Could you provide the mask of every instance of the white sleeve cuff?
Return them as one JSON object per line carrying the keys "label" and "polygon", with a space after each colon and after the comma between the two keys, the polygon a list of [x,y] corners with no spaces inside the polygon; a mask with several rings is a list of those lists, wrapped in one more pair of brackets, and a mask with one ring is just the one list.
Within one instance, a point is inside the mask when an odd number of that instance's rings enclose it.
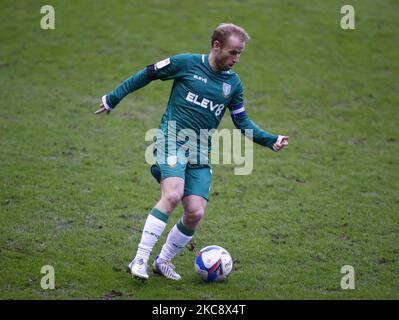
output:
{"label": "white sleeve cuff", "polygon": [[109,111],[113,110],[112,109],[107,103],[106,100],[106,96],[105,94],[102,98],[102,102],[105,108]]}

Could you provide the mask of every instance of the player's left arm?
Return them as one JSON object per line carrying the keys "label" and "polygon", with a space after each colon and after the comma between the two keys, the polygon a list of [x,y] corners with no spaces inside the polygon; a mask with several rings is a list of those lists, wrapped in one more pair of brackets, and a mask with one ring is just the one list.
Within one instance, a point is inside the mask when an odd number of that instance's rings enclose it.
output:
{"label": "player's left arm", "polygon": [[[233,122],[236,128],[240,129],[243,134],[256,143],[269,148],[276,152],[281,150],[288,145],[288,141],[289,137],[284,135],[274,135],[268,132],[263,130],[253,122],[249,116],[245,113],[245,109],[243,105],[240,105],[231,107],[231,114]],[[239,111],[235,114],[233,113]]]}
{"label": "player's left arm", "polygon": [[235,95],[234,95],[229,108],[233,122],[236,128],[240,129],[242,134],[243,134],[256,143],[269,148],[276,152],[281,150],[288,145],[288,141],[289,137],[284,135],[274,135],[268,132],[263,130],[253,122],[246,112],[243,99],[243,88],[240,80],[238,81],[236,91]]}

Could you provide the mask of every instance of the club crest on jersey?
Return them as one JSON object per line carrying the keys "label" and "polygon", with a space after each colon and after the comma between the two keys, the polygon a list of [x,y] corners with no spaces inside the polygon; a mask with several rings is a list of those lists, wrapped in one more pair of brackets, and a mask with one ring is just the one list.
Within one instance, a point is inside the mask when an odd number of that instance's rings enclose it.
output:
{"label": "club crest on jersey", "polygon": [[228,97],[231,91],[231,85],[227,83],[223,83],[223,95],[226,99]]}

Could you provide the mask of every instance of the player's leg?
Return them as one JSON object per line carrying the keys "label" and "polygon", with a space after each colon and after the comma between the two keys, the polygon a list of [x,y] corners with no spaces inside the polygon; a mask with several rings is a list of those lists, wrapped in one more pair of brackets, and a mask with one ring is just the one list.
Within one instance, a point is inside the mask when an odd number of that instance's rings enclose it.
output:
{"label": "player's leg", "polygon": [[193,234],[197,228],[205,213],[206,205],[207,207],[208,200],[207,200],[201,196],[194,195],[190,195],[183,198],[184,214],[181,220],[183,227],[191,231],[187,231]]}
{"label": "player's leg", "polygon": [[183,198],[185,180],[179,177],[169,177],[161,181],[160,186],[161,184],[161,197],[155,206],[156,209],[162,212],[167,214],[169,216],[172,212],[177,206]]}
{"label": "player's leg", "polygon": [[180,280],[181,276],[173,270],[176,268],[170,262],[176,255],[192,238],[199,223],[204,215],[207,202],[207,200],[202,197],[193,195],[183,197],[184,215],[174,226],[169,233],[166,241],[162,248],[161,252],[155,259],[153,268],[154,272],[165,276],[166,278],[174,280]]}
{"label": "player's leg", "polygon": [[161,182],[161,197],[148,216],[144,226],[140,242],[138,246],[137,252],[135,257],[129,266],[132,274],[133,275],[140,278],[147,279],[148,277],[148,261],[153,248],[165,229],[169,216],[182,199],[184,190],[184,178],[173,176],[167,177],[167,175],[184,175],[184,168],[175,167],[174,172],[168,172],[164,174],[165,178]]}
{"label": "player's leg", "polygon": [[166,241],[160,253],[156,258],[154,264],[154,272],[160,273],[169,279],[180,280],[181,277],[174,271],[174,267],[170,262],[183,247],[190,241],[194,234],[197,227],[204,215],[208,199],[211,180],[211,169],[208,167],[198,167],[196,168],[187,168],[184,195],[183,199],[184,213],[183,217],[179,220],[169,233]]}

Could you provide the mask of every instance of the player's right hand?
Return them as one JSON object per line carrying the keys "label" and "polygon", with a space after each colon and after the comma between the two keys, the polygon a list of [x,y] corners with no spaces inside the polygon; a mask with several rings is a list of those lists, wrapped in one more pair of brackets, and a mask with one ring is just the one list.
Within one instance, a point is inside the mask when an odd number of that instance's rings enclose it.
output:
{"label": "player's right hand", "polygon": [[110,110],[107,110],[105,106],[104,107],[103,103],[101,103],[98,110],[95,112],[95,116],[96,115],[106,112],[107,116],[110,112]]}

